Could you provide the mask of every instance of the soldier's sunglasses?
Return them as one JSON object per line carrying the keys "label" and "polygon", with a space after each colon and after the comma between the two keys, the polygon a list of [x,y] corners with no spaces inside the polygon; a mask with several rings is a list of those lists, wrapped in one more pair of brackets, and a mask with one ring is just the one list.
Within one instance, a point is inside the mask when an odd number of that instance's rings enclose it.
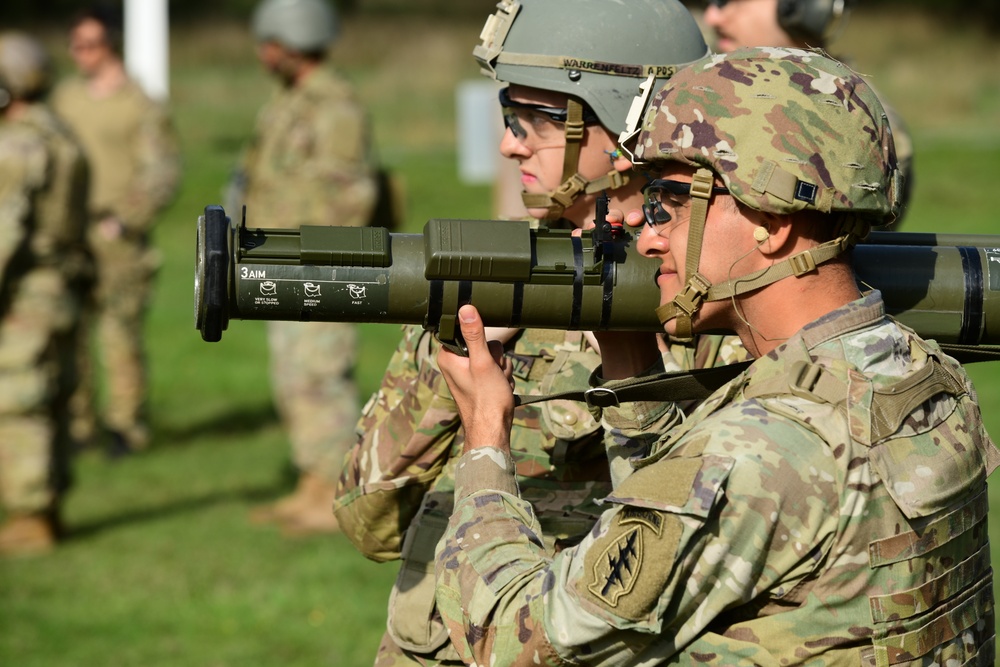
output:
{"label": "soldier's sunglasses", "polygon": [[[569,111],[565,108],[554,107],[518,102],[511,99],[507,87],[500,89],[498,96],[502,111],[505,128],[510,129],[516,138],[523,140],[528,137],[529,132],[525,125],[527,125],[533,129],[533,133],[538,133],[537,122],[530,122],[541,117],[554,123],[565,124]],[[585,106],[583,113],[583,124],[591,124],[600,123],[595,113]]]}
{"label": "soldier's sunglasses", "polygon": [[[677,209],[682,203],[675,198],[691,196],[692,182],[683,182],[667,179],[653,179],[644,185],[642,189],[645,201],[642,207],[645,218],[646,225],[655,230],[661,225],[670,222],[673,218],[666,208]],[[719,186],[712,186],[711,194],[729,194],[729,189]]]}

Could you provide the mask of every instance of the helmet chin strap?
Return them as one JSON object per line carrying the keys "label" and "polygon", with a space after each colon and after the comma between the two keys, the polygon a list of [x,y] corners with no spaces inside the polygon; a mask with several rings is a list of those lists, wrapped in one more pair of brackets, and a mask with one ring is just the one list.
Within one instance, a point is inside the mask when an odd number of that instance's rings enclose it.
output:
{"label": "helmet chin strap", "polygon": [[567,100],[567,119],[565,123],[565,142],[562,181],[557,189],[548,193],[532,193],[522,192],[522,200],[526,208],[547,208],[545,220],[558,220],[569,206],[583,193],[592,194],[621,187],[629,182],[629,174],[613,169],[595,180],[589,180],[579,173],[578,166],[585,129],[583,117],[583,105],[571,98]]}
{"label": "helmet chin strap", "polygon": [[688,342],[693,339],[692,316],[700,307],[711,286],[710,282],[698,272],[707,216],[708,203],[711,196],[714,179],[713,173],[709,169],[699,168],[693,176],[691,188],[691,214],[687,247],[684,289],[669,302],[658,307],[655,312],[662,325],[674,319],[677,320],[674,338],[682,342]]}
{"label": "helmet chin strap", "polygon": [[703,168],[697,171],[692,181],[692,210],[690,222],[685,273],[686,282],[682,291],[669,302],[658,307],[655,312],[662,325],[676,319],[675,339],[681,342],[693,341],[692,318],[704,302],[724,300],[761,288],[790,276],[797,277],[813,271],[820,265],[833,259],[855,245],[859,239],[865,238],[870,230],[870,224],[853,216],[846,219],[835,239],[806,250],[758,271],[714,285],[698,271],[707,217],[708,204],[714,180],[712,172]]}

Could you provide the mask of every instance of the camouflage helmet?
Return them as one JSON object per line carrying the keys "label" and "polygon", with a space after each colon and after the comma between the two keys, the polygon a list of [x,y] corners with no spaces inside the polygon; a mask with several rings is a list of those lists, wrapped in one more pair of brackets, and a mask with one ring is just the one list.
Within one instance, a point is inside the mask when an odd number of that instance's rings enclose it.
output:
{"label": "camouflage helmet", "polygon": [[635,148],[636,159],[644,162],[677,161],[696,167],[707,167],[720,177],[735,198],[752,209],[782,215],[809,208],[826,213],[848,211],[876,225],[890,222],[898,211],[901,182],[888,118],[878,98],[863,78],[845,66],[814,51],[763,47],[741,49],[728,54],[707,57],[676,75],[654,97]]}
{"label": "camouflage helmet", "polygon": [[636,0],[626,3],[611,3],[606,0],[503,0],[497,4],[498,10],[487,22],[481,34],[482,43],[474,49],[474,54],[484,73],[499,81],[569,94],[583,100],[596,114],[604,127],[616,134],[625,128],[626,118],[641,81],[652,75],[655,79],[654,90],[682,66],[705,56],[709,51],[695,20],[678,0]]}
{"label": "camouflage helmet", "polygon": [[52,81],[52,66],[50,58],[40,42],[28,35],[20,32],[7,31],[0,34],[0,91],[0,95],[16,99],[32,99],[42,96],[49,88]]}
{"label": "camouflage helmet", "polygon": [[324,0],[263,0],[255,9],[252,21],[252,27],[255,38],[259,41],[274,41],[290,49],[305,53],[320,52],[327,48],[336,37],[338,24],[334,9]]}
{"label": "camouflage helmet", "polygon": [[[656,311],[661,323],[676,320],[676,338],[689,339],[693,333],[692,318],[703,302],[725,300],[787,278],[811,273],[818,266],[837,257],[868,233],[870,225],[890,223],[897,214],[902,183],[886,113],[866,81],[847,67],[816,52],[784,48],[762,47],[740,49],[728,54],[710,56],[679,72],[656,94],[648,110],[634,152],[634,159],[654,163],[677,162],[694,167],[684,289]],[[722,180],[730,196],[751,209],[781,216],[805,210],[842,214],[833,218],[835,238],[774,263],[760,271],[712,285],[699,271],[701,247],[715,176]]]}

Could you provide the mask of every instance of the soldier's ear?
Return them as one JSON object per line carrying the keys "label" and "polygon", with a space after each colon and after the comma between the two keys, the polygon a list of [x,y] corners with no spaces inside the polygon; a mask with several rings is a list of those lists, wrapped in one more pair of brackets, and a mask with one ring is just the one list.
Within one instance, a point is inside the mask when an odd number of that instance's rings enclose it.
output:
{"label": "soldier's ear", "polygon": [[747,221],[752,225],[751,233],[757,246],[758,252],[770,259],[780,259],[787,255],[794,254],[796,241],[794,233],[794,227],[789,216],[784,216],[761,212],[756,212],[753,218]]}

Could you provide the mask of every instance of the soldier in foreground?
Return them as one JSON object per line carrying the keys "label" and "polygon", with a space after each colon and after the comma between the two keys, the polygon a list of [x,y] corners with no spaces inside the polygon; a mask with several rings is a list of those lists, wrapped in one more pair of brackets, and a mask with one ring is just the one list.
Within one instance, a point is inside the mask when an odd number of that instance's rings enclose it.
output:
{"label": "soldier in foreground", "polygon": [[[858,0],[709,0],[703,19],[706,26],[712,30],[716,38],[715,51],[727,53],[739,48],[767,46],[828,49],[830,41],[837,36],[846,23],[852,7]],[[904,177],[904,186],[901,196],[901,211],[893,227],[899,228],[912,192],[913,182],[913,144],[907,127],[900,115],[881,98],[892,128],[900,171]]]}
{"label": "soldier in foreground", "polygon": [[[676,68],[703,56],[708,50],[691,15],[675,0],[644,0],[619,7],[601,0],[524,0],[504,3],[488,21],[475,55],[484,71],[507,85],[499,96],[507,126],[499,151],[518,164],[525,206],[533,217],[557,228],[580,228],[593,219],[596,199],[605,191],[615,207],[630,208],[641,205],[644,180],[615,146],[641,82],[664,82]],[[372,397],[358,426],[359,438],[344,469],[335,512],[346,534],[365,556],[379,561],[403,559],[390,600],[388,626],[375,662],[377,666],[461,664],[434,605],[433,555],[452,511],[455,468],[463,440],[463,424],[434,359],[440,345],[421,327],[409,327],[389,364],[380,390]],[[543,550],[550,555],[581,540],[602,511],[595,501],[610,492],[610,476],[600,426],[583,404],[563,400],[521,407],[514,414],[511,447],[520,489],[546,527]],[[582,386],[600,360],[592,333],[537,330],[491,330],[514,367],[518,392],[534,396]],[[698,351],[698,365],[729,360],[718,340],[708,341]],[[676,366],[694,364],[695,347],[684,350]],[[605,37],[632,32],[635,40],[609,40]],[[615,67],[617,74],[599,70],[600,66]]]}
{"label": "soldier in foreground", "polygon": [[90,361],[90,331],[97,335],[100,364],[106,377],[107,399],[103,411],[103,425],[110,433],[109,455],[118,456],[146,448],[150,438],[147,410],[148,378],[144,326],[160,256],[150,242],[157,214],[171,201],[179,182],[180,158],[173,128],[164,107],[150,99],[126,73],[121,56],[121,17],[102,8],[80,12],[70,28],[70,53],[80,75],[61,82],[51,97],[53,108],[80,140],[91,167],[92,183],[87,209],[90,218],[88,236],[98,266],[93,298],[86,311],[81,347],[81,385],[73,400],[75,438],[84,443],[96,437],[95,394],[97,365]]}
{"label": "soldier in foreground", "polygon": [[79,288],[90,268],[84,240],[88,172],[81,148],[43,102],[51,81],[50,61],[39,43],[23,33],[0,32],[0,503],[6,518],[0,526],[0,555],[27,555],[49,551],[60,537],[60,504],[69,484],[69,397],[75,381],[76,336],[82,296]]}
{"label": "soldier in foreground", "polygon": [[[378,193],[368,122],[365,112],[348,82],[325,64],[327,51],[337,35],[337,17],[325,0],[265,0],[257,6],[252,20],[259,61],[281,86],[259,113],[254,138],[242,162],[248,223],[262,227],[295,227],[306,225],[364,226],[370,224]],[[360,406],[353,377],[357,353],[356,326],[346,322],[267,322],[272,394],[292,444],[293,462],[299,473],[296,491],[268,507],[258,508],[251,517],[256,521],[274,522],[290,533],[332,532],[338,529],[332,508],[337,478],[353,439]]]}
{"label": "soldier in foreground", "polygon": [[[513,411],[509,363],[487,344],[477,310],[466,305],[460,313],[470,357],[441,352],[439,362],[465,423],[465,453],[458,465],[455,510],[436,560],[438,608],[465,661],[483,665],[640,664],[784,665],[994,664],[994,627],[986,481],[999,456],[983,426],[974,388],[958,362],[886,317],[880,293],[859,294],[847,250],[873,226],[891,223],[898,207],[900,181],[892,138],[882,106],[860,75],[814,52],[763,47],[709,57],[677,73],[655,97],[635,154],[652,170],[644,212],[629,212],[629,224],[646,224],[637,243],[642,254],[659,259],[660,317],[667,331],[734,330],[757,360],[676,427],[667,405],[643,401],[603,410],[610,452],[629,456],[601,518],[580,544],[552,556],[542,547],[545,529],[518,491],[508,443]],[[658,366],[655,342],[626,348],[602,336],[602,385],[607,391]]]}

